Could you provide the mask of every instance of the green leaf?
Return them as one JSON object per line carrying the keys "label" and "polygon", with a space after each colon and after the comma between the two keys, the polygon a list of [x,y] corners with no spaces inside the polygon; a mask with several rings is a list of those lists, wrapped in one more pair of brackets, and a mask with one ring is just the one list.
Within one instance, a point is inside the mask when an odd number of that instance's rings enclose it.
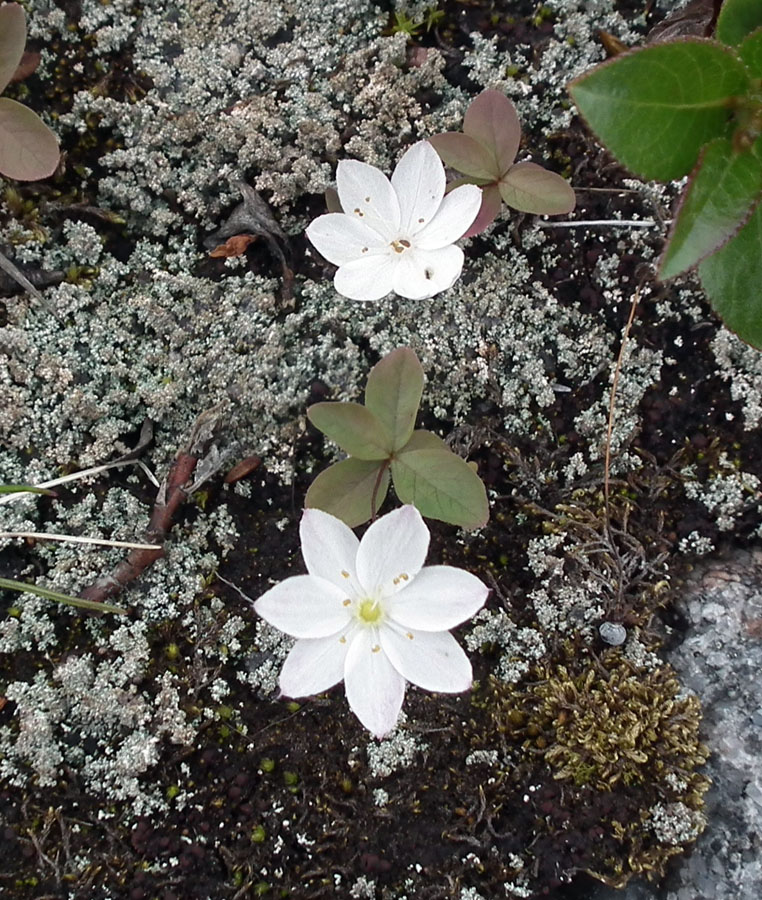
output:
{"label": "green leaf", "polygon": [[521,162],[511,167],[498,184],[500,195],[506,204],[520,211],[541,215],[556,215],[570,213],[576,205],[576,195],[568,182],[559,175],[531,162]]}
{"label": "green leaf", "polygon": [[380,422],[385,430],[391,437],[391,451],[393,452],[404,446],[412,435],[422,395],[424,383],[424,374],[423,369],[414,351],[409,348],[398,348],[389,353],[370,370],[366,386],[365,395],[365,406]]}
{"label": "green leaf", "polygon": [[505,173],[514,162],[519,147],[521,128],[514,104],[501,92],[494,90],[485,90],[476,97],[469,106],[464,117],[463,132],[483,144],[495,158],[495,163],[499,174]]}
{"label": "green leaf", "polygon": [[25,485],[10,484],[8,485],[0,485],[0,494],[9,493],[25,493],[44,494],[50,496],[56,496],[55,492],[51,490],[42,488]]}
{"label": "green leaf", "polygon": [[717,40],[732,46],[740,44],[746,36],[756,28],[762,25],[762,4],[757,0],[725,0],[718,16],[715,33]]}
{"label": "green leaf", "polygon": [[385,466],[379,483],[379,474],[383,464],[376,462],[349,458],[333,465],[318,475],[309,487],[305,500],[305,507],[310,508],[318,508],[343,520],[349,527],[353,528],[369,520],[372,514],[371,506],[374,488],[378,482],[375,507],[377,512],[383,503],[389,487],[389,468]]}
{"label": "green leaf", "polygon": [[0,6],[0,92],[4,90],[15,73],[23,54],[26,43],[26,25],[24,11],[20,5],[13,3]]}
{"label": "green leaf", "polygon": [[391,433],[371,410],[357,403],[335,402],[322,402],[310,406],[307,410],[308,417],[313,424],[350,455],[362,460],[382,460],[388,458],[393,450]]}
{"label": "green leaf", "polygon": [[121,615],[126,615],[128,611],[126,609],[109,604],[82,599],[51,590],[32,584],[4,578],[0,578],[0,589],[5,589],[28,593],[68,605],[70,605],[90,611],[102,613],[106,612]]}
{"label": "green leaf", "polygon": [[495,220],[501,209],[502,201],[497,184],[493,184],[485,185],[482,189],[482,199],[480,208],[476,218],[472,224],[463,236],[464,238],[477,235],[484,231]]}
{"label": "green leaf", "polygon": [[750,219],[737,235],[716,253],[704,260],[699,267],[699,275],[705,291],[713,307],[729,329],[735,332],[741,339],[762,350],[762,293],[759,288],[762,283],[762,205],[758,205]]}
{"label": "green leaf", "polygon": [[444,164],[471,177],[483,180],[487,182],[497,181],[501,174],[494,156],[487,148],[474,138],[458,132],[449,132],[435,135],[427,139],[434,147]]}
{"label": "green leaf", "polygon": [[14,179],[27,181],[36,180],[48,177],[54,173],[58,165],[60,155],[57,137],[42,121],[36,113],[13,100],[6,98],[0,98],[0,173]]}
{"label": "green leaf", "polygon": [[730,49],[709,41],[685,40],[653,45],[618,56],[572,82],[569,90],[581,114],[601,141],[623,164],[640,177],[667,181],[687,175],[694,166],[703,143],[728,132],[733,97],[745,94],[749,87],[749,79],[744,66]]}
{"label": "green leaf", "polygon": [[468,529],[480,528],[487,523],[489,515],[489,507],[484,484],[471,467],[461,458],[447,449],[438,447],[430,449],[404,449],[391,462],[392,477],[397,495],[401,502],[414,504],[423,516],[436,519]]}
{"label": "green leaf", "polygon": [[758,28],[744,40],[738,49],[739,56],[755,78],[762,78],[762,28]]}
{"label": "green leaf", "polygon": [[444,440],[431,432],[423,429],[419,429],[414,431],[408,442],[400,452],[409,452],[414,450],[431,449],[438,449],[451,452]]}
{"label": "green leaf", "polygon": [[[659,266],[659,278],[669,279],[694,266],[729,240],[745,224],[762,191],[762,164],[751,152],[736,152],[728,138],[717,138],[706,146],[684,194]],[[756,142],[762,149],[762,138]]]}

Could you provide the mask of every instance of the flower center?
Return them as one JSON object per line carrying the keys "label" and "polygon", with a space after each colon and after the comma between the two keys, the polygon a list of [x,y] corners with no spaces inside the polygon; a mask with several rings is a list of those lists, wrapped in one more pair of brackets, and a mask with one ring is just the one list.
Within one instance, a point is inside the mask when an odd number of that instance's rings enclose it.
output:
{"label": "flower center", "polygon": [[368,598],[361,601],[357,607],[356,614],[361,623],[367,625],[375,625],[379,623],[383,616],[383,611],[380,603],[376,600]]}
{"label": "flower center", "polygon": [[410,241],[405,239],[401,239],[397,240],[393,240],[390,245],[396,253],[400,254],[411,247]]}

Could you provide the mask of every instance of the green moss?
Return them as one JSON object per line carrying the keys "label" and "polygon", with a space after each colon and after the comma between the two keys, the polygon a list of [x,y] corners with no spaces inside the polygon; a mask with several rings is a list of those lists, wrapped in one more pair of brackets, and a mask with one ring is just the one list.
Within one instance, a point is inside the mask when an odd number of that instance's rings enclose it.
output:
{"label": "green moss", "polygon": [[488,801],[497,815],[512,793],[529,784],[534,795],[523,794],[535,813],[535,854],[555,854],[560,872],[566,864],[619,888],[638,872],[660,877],[669,858],[682,850],[681,846],[659,843],[649,823],[656,804],[679,803],[700,814],[709,780],[697,772],[709,755],[699,738],[700,706],[696,697],[682,695],[674,671],[666,664],[650,670],[637,668],[615,648],[597,656],[588,650],[576,650],[569,645],[562,649],[555,661],[537,666],[522,685],[508,685],[493,678],[475,692],[474,705],[486,715],[484,732],[477,726],[472,744],[480,749],[499,745],[504,755],[520,762],[501,774],[494,790],[487,788]]}

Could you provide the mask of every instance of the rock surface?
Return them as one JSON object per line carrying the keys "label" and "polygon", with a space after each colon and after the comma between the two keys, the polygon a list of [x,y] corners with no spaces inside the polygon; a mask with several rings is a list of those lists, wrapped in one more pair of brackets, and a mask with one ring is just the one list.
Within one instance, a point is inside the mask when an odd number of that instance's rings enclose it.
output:
{"label": "rock surface", "polygon": [[714,783],[706,796],[707,827],[689,856],[680,857],[672,874],[659,886],[635,881],[622,891],[600,886],[590,900],[756,900],[762,893],[762,703],[762,685],[758,676],[762,667],[762,549],[734,550],[699,563],[685,585],[678,608],[685,618],[684,641],[666,657],[677,671],[684,686],[700,696],[704,709],[704,739],[712,752],[706,771]]}

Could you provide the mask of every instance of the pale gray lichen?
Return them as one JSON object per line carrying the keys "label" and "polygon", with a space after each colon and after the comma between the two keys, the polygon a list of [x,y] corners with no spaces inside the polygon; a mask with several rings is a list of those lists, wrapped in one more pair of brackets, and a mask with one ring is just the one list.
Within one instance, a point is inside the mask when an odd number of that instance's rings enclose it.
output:
{"label": "pale gray lichen", "polygon": [[367,755],[368,765],[371,775],[375,778],[386,778],[399,769],[412,765],[420,753],[425,755],[428,745],[424,741],[412,734],[404,728],[403,716],[391,735],[379,741],[370,742],[367,747]]}
{"label": "pale gray lichen", "polygon": [[686,844],[694,841],[706,826],[706,818],[701,812],[688,808],[681,800],[667,804],[659,803],[650,809],[648,823],[660,843],[676,846]]}

